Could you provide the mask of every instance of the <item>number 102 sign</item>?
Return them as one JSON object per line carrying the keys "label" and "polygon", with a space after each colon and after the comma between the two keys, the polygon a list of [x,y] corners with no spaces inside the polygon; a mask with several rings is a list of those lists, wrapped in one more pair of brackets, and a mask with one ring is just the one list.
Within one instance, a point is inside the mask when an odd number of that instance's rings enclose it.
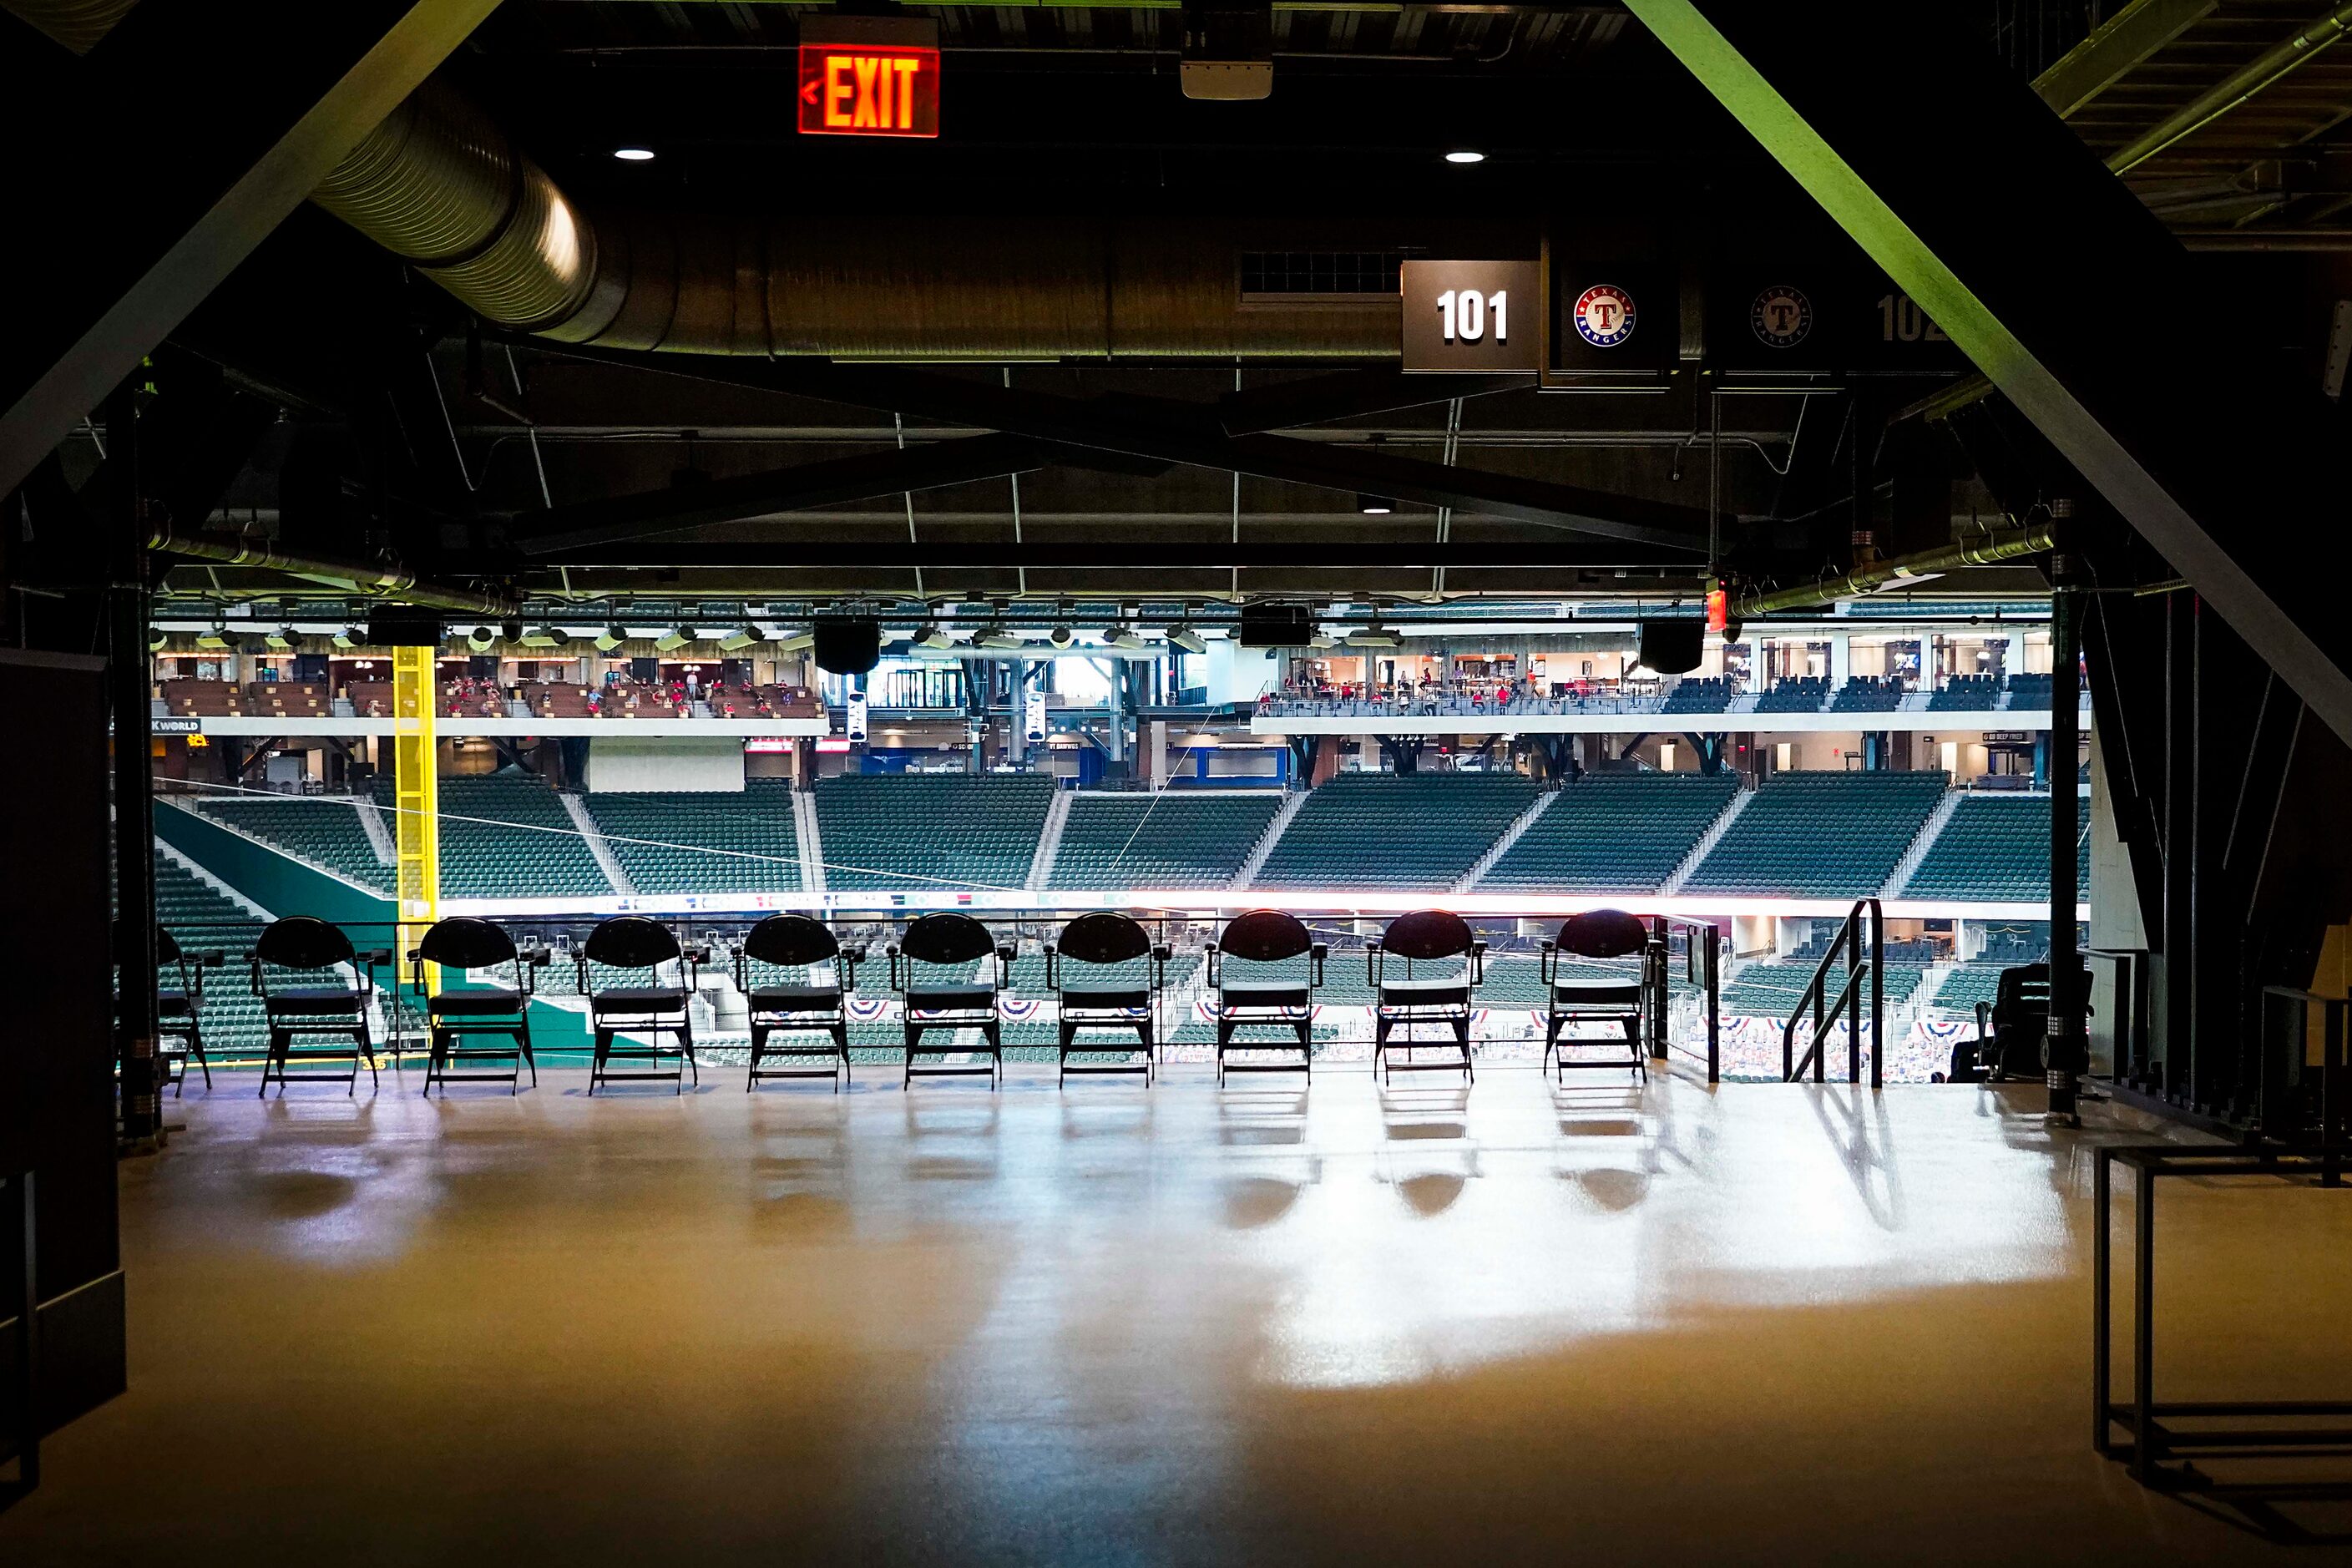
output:
{"label": "number 102 sign", "polygon": [[1407,259],[1400,267],[1402,316],[1402,368],[1407,372],[1493,374],[1498,372],[1537,372],[1540,357],[1537,318],[1541,270],[1537,261],[1444,261]]}

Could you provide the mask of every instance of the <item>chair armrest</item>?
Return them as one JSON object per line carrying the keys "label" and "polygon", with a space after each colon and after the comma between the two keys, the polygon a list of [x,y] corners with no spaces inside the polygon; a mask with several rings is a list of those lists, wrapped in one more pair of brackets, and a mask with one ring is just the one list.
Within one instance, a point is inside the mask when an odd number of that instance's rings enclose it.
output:
{"label": "chair armrest", "polygon": [[1328,943],[1316,942],[1310,945],[1310,956],[1313,967],[1311,987],[1318,987],[1325,982],[1324,968],[1328,952]]}
{"label": "chair armrest", "polygon": [[1046,969],[1046,989],[1058,993],[1058,967],[1059,956],[1057,943],[1047,942],[1042,945]]}
{"label": "chair armrest", "polygon": [[1221,986],[1220,973],[1221,948],[1215,941],[1204,942],[1203,950],[1206,960],[1207,980],[1212,988]]}
{"label": "chair armrest", "polygon": [[1014,943],[1002,943],[996,948],[994,956],[997,963],[997,985],[1000,990],[1009,989],[1011,982],[1011,968],[1018,952]]}
{"label": "chair armrest", "polygon": [[1475,986],[1483,983],[1484,966],[1489,949],[1489,944],[1482,940],[1474,940],[1470,951],[1470,982]]}

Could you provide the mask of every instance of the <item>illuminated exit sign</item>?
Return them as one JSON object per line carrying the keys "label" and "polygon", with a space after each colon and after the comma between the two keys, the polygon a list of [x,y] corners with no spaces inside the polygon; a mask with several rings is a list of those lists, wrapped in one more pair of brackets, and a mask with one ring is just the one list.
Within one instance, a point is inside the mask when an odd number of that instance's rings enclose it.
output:
{"label": "illuminated exit sign", "polygon": [[837,17],[803,20],[798,51],[798,128],[803,134],[931,138],[938,137],[940,67],[936,22],[926,19]]}

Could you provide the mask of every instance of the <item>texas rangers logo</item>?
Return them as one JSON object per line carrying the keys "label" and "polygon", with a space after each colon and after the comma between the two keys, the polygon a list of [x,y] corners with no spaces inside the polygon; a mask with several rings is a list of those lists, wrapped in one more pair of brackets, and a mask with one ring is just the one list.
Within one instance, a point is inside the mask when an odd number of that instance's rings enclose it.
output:
{"label": "texas rangers logo", "polygon": [[1750,324],[1756,338],[1766,346],[1781,349],[1796,346],[1808,337],[1814,319],[1808,296],[1794,288],[1774,286],[1760,291],[1751,305]]}
{"label": "texas rangers logo", "polygon": [[1634,302],[1626,291],[1611,284],[1591,286],[1580,295],[1574,306],[1573,321],[1578,333],[1595,347],[1607,348],[1623,342],[1634,329],[1636,315]]}

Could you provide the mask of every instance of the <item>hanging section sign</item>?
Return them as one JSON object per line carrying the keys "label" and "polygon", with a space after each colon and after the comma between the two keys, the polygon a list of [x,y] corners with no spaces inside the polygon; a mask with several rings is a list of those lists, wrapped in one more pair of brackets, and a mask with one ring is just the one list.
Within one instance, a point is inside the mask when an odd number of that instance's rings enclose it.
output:
{"label": "hanging section sign", "polygon": [[936,21],[910,18],[835,17],[803,20],[798,52],[798,130],[804,134],[935,139],[939,134],[940,63]]}

